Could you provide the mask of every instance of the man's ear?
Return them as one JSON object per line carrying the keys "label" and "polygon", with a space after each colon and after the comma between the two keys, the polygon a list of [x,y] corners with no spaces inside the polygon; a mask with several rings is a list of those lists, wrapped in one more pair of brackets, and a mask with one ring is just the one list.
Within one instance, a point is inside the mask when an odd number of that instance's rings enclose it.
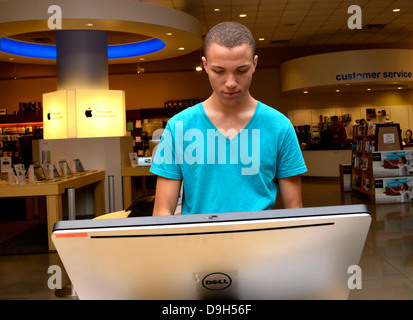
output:
{"label": "man's ear", "polygon": [[207,68],[207,61],[205,57],[204,56],[200,59],[202,60],[204,70],[208,73]]}
{"label": "man's ear", "polygon": [[257,66],[258,60],[258,55],[255,55],[253,61],[254,71],[254,73]]}

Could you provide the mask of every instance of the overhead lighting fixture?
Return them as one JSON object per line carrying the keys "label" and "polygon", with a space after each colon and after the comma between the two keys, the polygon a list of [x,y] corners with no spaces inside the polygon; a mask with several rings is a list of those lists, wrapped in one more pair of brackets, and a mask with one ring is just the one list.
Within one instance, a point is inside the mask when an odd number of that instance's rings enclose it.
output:
{"label": "overhead lighting fixture", "polygon": [[93,23],[87,23],[86,26],[89,27],[93,27],[94,26]]}
{"label": "overhead lighting fixture", "polygon": [[304,90],[303,93],[306,94],[310,92],[308,90]]}
{"label": "overhead lighting fixture", "polygon": [[371,88],[367,88],[367,91],[371,91]]}
{"label": "overhead lighting fixture", "polygon": [[172,32],[168,32],[166,33],[165,34],[165,35],[170,36],[174,35],[173,34]]}
{"label": "overhead lighting fixture", "polygon": [[341,91],[340,89],[337,89],[335,90],[337,93]]}
{"label": "overhead lighting fixture", "polygon": [[399,87],[396,89],[401,90],[403,89],[403,87]]}
{"label": "overhead lighting fixture", "polygon": [[239,17],[243,18],[248,16],[246,15],[248,14],[242,13],[244,14],[240,14]]}
{"label": "overhead lighting fixture", "polygon": [[402,10],[398,8],[396,8],[391,11],[395,12],[399,12]]}
{"label": "overhead lighting fixture", "polygon": [[184,47],[180,47],[180,48],[177,49],[181,51],[185,50],[185,48]]}
{"label": "overhead lighting fixture", "polygon": [[257,40],[261,41],[264,41],[266,39],[262,37]]}
{"label": "overhead lighting fixture", "polygon": [[216,12],[219,12],[220,10],[220,8],[214,8],[215,13]]}
{"label": "overhead lighting fixture", "polygon": [[199,50],[199,64],[200,65],[196,66],[195,70],[198,72],[201,72],[203,70],[202,65],[203,67],[202,56],[202,52],[203,51]]}

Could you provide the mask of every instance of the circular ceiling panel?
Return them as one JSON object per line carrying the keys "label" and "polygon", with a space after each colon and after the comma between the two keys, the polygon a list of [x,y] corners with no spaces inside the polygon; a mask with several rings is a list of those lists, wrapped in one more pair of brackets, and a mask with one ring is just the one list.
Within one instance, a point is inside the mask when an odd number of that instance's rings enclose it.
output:
{"label": "circular ceiling panel", "polygon": [[[126,63],[167,59],[190,53],[199,49],[202,44],[201,28],[198,20],[192,16],[183,12],[165,7],[144,3],[121,0],[73,0],[69,1],[55,0],[33,0],[29,1],[17,0],[0,2],[0,60],[26,63],[55,64],[55,30],[51,30],[50,26],[59,25],[55,22],[61,22],[61,30],[103,30],[108,31],[108,45],[109,63]],[[49,8],[59,8],[53,11]]]}

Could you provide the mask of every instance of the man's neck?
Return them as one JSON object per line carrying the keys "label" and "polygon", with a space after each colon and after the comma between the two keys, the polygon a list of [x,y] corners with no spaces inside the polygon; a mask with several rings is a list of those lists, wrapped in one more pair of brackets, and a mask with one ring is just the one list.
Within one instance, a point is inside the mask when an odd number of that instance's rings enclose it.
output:
{"label": "man's neck", "polygon": [[257,100],[256,100],[248,93],[241,102],[235,105],[227,104],[223,102],[213,93],[203,104],[204,108],[207,113],[209,112],[214,114],[218,114],[223,117],[235,117],[245,113],[254,112],[257,104]]}
{"label": "man's neck", "polygon": [[207,116],[217,129],[222,130],[226,132],[231,132],[233,133],[226,136],[230,139],[236,135],[241,130],[246,126],[253,116],[255,112],[257,104],[257,100],[251,97],[242,104],[234,105],[225,105],[216,101],[219,99],[215,99],[213,95],[203,103],[204,110]]}

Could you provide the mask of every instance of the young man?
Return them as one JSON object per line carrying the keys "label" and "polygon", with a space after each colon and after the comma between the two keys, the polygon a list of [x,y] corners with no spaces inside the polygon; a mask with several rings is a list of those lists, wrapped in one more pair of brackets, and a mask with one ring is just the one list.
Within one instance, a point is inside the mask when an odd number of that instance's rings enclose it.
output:
{"label": "young man", "polygon": [[275,203],[278,185],[285,208],[302,207],[300,174],[306,172],[306,168],[294,129],[289,120],[276,110],[254,99],[248,91],[259,59],[255,54],[255,43],[250,31],[242,25],[234,22],[224,22],[213,27],[205,38],[203,64],[208,75],[213,92],[204,102],[187,109],[175,116],[168,122],[155,156],[151,171],[158,175],[153,215],[170,215],[174,213],[179,195],[182,181],[183,187],[182,214],[189,214],[250,211],[272,209]]}

